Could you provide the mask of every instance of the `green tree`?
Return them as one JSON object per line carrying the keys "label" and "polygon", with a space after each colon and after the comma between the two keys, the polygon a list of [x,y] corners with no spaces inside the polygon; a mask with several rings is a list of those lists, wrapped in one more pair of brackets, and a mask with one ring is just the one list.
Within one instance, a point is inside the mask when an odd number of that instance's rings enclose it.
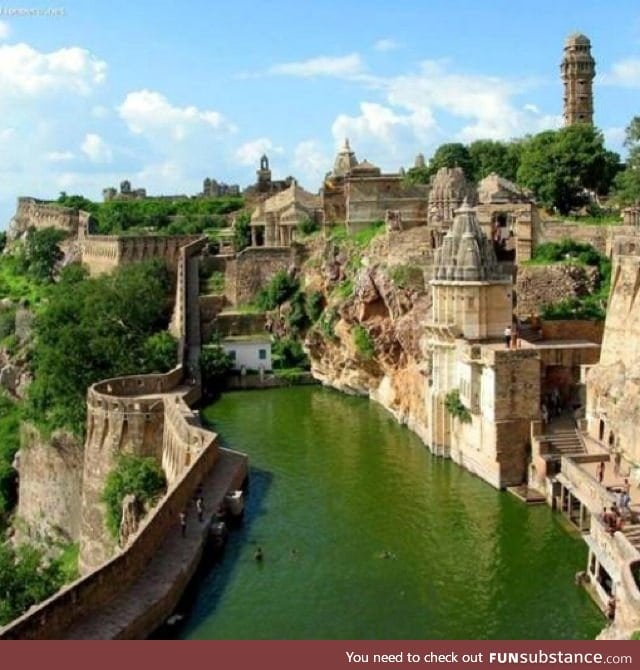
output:
{"label": "green tree", "polygon": [[34,380],[29,388],[26,409],[29,418],[46,430],[65,427],[80,435],[84,429],[86,408],[86,390],[89,385],[103,379],[125,374],[139,373],[144,367],[146,359],[145,344],[150,335],[166,329],[168,321],[167,299],[170,283],[166,266],[160,260],[144,263],[125,265],[112,274],[83,280],[71,273],[61,282],[52,286],[47,305],[38,313],[35,323],[35,343],[32,359]]}
{"label": "green tree", "polygon": [[236,219],[234,230],[234,247],[236,251],[240,251],[251,245],[251,231],[250,224],[251,216],[249,212],[242,212]]}
{"label": "green tree", "polygon": [[214,395],[219,389],[221,383],[225,377],[233,369],[233,361],[219,343],[219,337],[214,337],[214,344],[203,347],[200,354],[199,362],[202,379],[202,384],[205,395],[210,396]]}
{"label": "green tree", "polygon": [[113,537],[118,537],[122,512],[122,504],[126,495],[133,494],[137,500],[145,509],[149,509],[166,489],[167,481],[161,466],[151,457],[143,457],[127,454],[122,454],[118,457],[115,467],[107,476],[103,492],[102,499],[106,506],[106,520],[107,526]]}
{"label": "green tree", "polygon": [[628,150],[628,155],[625,169],[616,176],[614,184],[616,200],[622,205],[628,205],[640,203],[640,116],[635,116],[626,128],[624,145]]}
{"label": "green tree", "polygon": [[428,167],[430,175],[435,174],[440,168],[445,167],[449,168],[458,167],[462,168],[468,180],[474,180],[474,164],[469,150],[464,144],[458,143],[447,143],[442,145],[438,148],[429,162]]}
{"label": "green tree", "polygon": [[177,340],[167,331],[155,332],[147,338],[143,345],[143,352],[144,360],[143,367],[145,372],[163,373],[172,369],[177,363]]}
{"label": "green tree", "polygon": [[562,214],[568,214],[571,210],[586,204],[589,200],[588,190],[600,194],[607,194],[619,165],[619,155],[605,149],[603,134],[588,124],[576,124],[556,131],[545,131],[524,141],[522,147],[521,160],[517,175],[519,184],[529,188],[534,192],[543,205],[549,209],[555,208]]}
{"label": "green tree", "polygon": [[478,182],[490,174],[495,173],[502,177],[511,181],[515,181],[517,177],[517,172],[520,161],[521,143],[513,141],[508,143],[492,140],[477,140],[470,144],[468,150],[473,166],[473,181]]}
{"label": "green tree", "polygon": [[63,259],[64,255],[58,244],[67,236],[65,232],[51,227],[38,230],[33,228],[28,231],[24,246],[22,264],[25,272],[37,281],[45,283],[53,280],[57,264]]}

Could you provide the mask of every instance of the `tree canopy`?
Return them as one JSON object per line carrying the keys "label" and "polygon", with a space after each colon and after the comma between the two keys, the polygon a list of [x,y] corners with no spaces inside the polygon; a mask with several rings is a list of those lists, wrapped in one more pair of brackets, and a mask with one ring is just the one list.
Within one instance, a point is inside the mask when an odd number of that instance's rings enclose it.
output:
{"label": "tree canopy", "polygon": [[549,209],[555,209],[562,214],[568,214],[571,210],[582,206],[589,202],[589,190],[599,195],[608,193],[619,166],[619,156],[604,147],[604,137],[600,131],[587,124],[575,124],[556,131],[552,130],[542,132],[525,140],[522,145],[520,165],[517,172],[517,180],[519,184],[532,190],[543,205]]}
{"label": "tree canopy", "polygon": [[626,163],[626,169],[618,174],[615,179],[614,185],[616,198],[620,204],[625,205],[636,204],[640,202],[640,116],[635,116],[626,129],[624,146],[628,149],[628,155]]}
{"label": "tree canopy", "polygon": [[65,268],[59,283],[54,286],[47,303],[37,316],[35,323],[36,338],[32,359],[34,380],[28,390],[27,416],[43,428],[53,429],[65,427],[80,435],[84,427],[87,386],[99,380],[125,374],[166,371],[156,367],[164,361],[168,365],[166,336],[152,338],[153,334],[166,328],[168,321],[168,302],[169,276],[165,265],[159,261],[121,266],[113,274],[87,279],[79,268]]}

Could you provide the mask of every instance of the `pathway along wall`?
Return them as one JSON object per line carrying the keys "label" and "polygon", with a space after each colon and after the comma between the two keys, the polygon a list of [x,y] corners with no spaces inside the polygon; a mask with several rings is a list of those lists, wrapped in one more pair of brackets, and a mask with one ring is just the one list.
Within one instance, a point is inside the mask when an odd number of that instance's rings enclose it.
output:
{"label": "pathway along wall", "polygon": [[[121,377],[99,382],[88,389],[87,437],[85,447],[80,564],[82,568],[91,571],[1,630],[1,639],[54,639],[59,637],[73,622],[104,605],[118,593],[127,588],[140,576],[170,529],[175,527],[179,513],[192,498],[196,488],[215,465],[219,455],[217,435],[200,427],[198,418],[185,402],[199,395],[199,389],[189,386],[179,386],[186,376],[184,367],[189,339],[187,312],[189,308],[187,266],[192,255],[200,251],[206,240],[197,240],[182,247],[179,251],[176,291],[176,314],[172,324],[174,333],[179,337],[178,366],[166,374]],[[107,552],[115,549],[113,541],[105,542],[104,513],[100,500],[104,479],[120,452],[154,455],[167,467],[168,491],[115,556]]]}

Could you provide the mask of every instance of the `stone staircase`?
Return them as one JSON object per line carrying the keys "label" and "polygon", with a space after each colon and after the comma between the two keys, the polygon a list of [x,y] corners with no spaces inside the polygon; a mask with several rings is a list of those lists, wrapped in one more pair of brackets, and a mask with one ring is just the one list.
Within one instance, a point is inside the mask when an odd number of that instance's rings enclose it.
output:
{"label": "stone staircase", "polygon": [[518,333],[520,339],[530,342],[537,342],[542,340],[541,328],[533,328],[530,324],[524,324],[519,326]]}
{"label": "stone staircase", "polygon": [[549,453],[561,456],[572,456],[583,455],[587,453],[583,443],[575,430],[567,430],[545,434],[544,439],[549,445]]}

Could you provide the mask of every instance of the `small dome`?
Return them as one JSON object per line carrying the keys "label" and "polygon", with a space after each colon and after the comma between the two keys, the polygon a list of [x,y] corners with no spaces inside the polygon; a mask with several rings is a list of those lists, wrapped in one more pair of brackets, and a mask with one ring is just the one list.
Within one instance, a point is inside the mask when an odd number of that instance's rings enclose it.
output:
{"label": "small dome", "polygon": [[590,46],[590,41],[588,37],[581,33],[576,32],[568,36],[565,42],[565,46],[580,45]]}

